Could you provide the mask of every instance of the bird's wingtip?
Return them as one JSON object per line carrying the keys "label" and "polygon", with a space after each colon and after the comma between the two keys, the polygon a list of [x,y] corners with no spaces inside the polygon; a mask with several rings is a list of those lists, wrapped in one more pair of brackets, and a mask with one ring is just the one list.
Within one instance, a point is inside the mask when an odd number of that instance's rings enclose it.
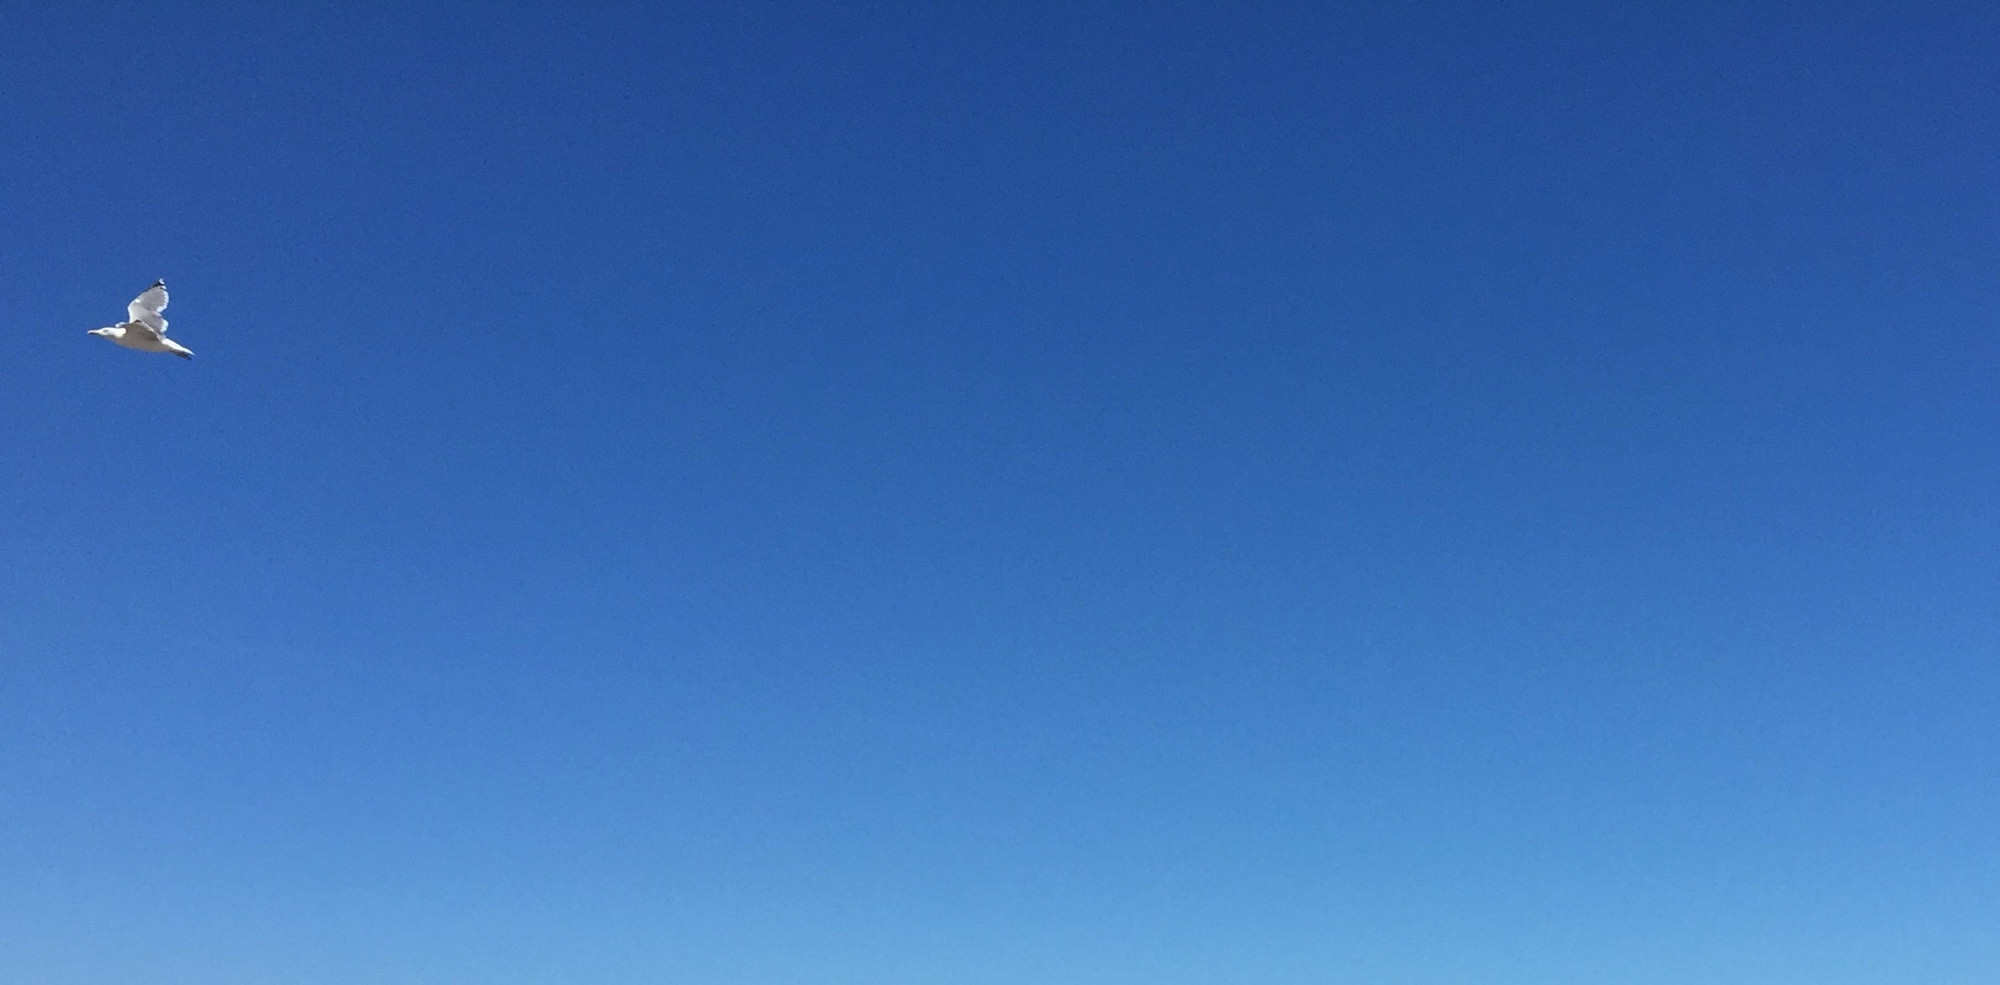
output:
{"label": "bird's wingtip", "polygon": [[150,287],[165,287],[163,277],[162,279],[157,279]]}

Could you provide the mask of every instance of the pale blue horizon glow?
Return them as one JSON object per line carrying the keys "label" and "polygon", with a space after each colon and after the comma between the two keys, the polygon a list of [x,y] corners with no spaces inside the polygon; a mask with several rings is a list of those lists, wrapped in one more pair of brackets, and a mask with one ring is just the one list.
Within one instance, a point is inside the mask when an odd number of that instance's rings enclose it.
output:
{"label": "pale blue horizon glow", "polygon": [[[2000,671],[2000,376],[1998,12],[1976,4],[1648,7],[1015,5],[987,11],[863,4],[268,9],[230,4],[0,10],[0,273],[9,353],[0,405],[0,979],[41,982],[1365,983],[1989,983],[2000,966]],[[191,364],[88,337],[158,276]]]}

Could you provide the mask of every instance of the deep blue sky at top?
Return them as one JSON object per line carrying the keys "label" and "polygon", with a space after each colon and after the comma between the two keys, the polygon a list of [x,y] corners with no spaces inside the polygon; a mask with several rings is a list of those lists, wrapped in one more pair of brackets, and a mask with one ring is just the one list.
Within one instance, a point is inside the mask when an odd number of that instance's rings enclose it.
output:
{"label": "deep blue sky at top", "polygon": [[[0,978],[45,982],[1988,982],[1999,968],[2000,401],[1999,13],[1985,4],[1058,5],[0,6]],[[87,336],[157,276],[193,363],[126,352]]]}

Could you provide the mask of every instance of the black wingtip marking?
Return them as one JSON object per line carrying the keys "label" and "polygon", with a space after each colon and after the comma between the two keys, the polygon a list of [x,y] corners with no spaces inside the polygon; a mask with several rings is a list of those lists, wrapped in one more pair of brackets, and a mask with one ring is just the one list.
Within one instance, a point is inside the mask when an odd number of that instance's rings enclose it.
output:
{"label": "black wingtip marking", "polygon": [[164,279],[157,279],[150,287],[164,287]]}

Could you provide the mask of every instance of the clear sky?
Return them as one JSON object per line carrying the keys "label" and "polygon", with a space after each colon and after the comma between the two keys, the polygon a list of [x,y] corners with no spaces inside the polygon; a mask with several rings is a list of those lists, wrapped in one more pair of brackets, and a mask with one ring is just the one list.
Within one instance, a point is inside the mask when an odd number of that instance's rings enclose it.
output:
{"label": "clear sky", "polygon": [[[1990,4],[1107,4],[0,5],[0,980],[81,983],[1054,983],[1982,983],[2000,972],[2000,8]],[[88,337],[159,276],[189,363]]]}

